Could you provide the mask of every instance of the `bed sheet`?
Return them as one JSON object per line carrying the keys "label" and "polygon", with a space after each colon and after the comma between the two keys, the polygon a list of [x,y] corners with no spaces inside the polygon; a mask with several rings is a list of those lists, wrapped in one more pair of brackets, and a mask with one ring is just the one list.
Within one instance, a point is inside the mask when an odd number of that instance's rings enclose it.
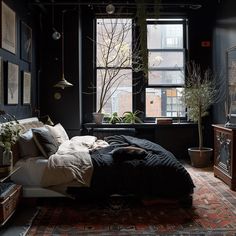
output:
{"label": "bed sheet", "polygon": [[46,157],[39,156],[38,157],[26,158],[21,159],[14,165],[17,167],[22,167],[11,176],[11,180],[16,183],[25,186],[40,186],[41,181],[44,170],[47,165],[48,161],[49,160],[44,158]]}

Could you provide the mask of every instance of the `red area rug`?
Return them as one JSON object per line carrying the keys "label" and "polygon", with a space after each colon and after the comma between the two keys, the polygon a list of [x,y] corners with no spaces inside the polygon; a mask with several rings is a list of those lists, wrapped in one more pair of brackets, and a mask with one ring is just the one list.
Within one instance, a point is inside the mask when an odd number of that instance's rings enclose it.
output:
{"label": "red area rug", "polygon": [[213,235],[217,236],[226,235],[236,235],[236,192],[230,190],[228,186],[218,179],[214,177],[212,171],[199,171],[199,169],[188,167],[190,173],[196,186],[193,198],[193,207],[189,209],[183,209],[174,204],[158,204],[146,206],[138,202],[123,201],[122,207],[112,208],[107,205],[99,204],[87,204],[81,205],[74,201],[74,204],[63,206],[46,206],[42,207],[27,235],[31,236],[35,235],[39,236],[60,235],[66,236],[85,235],[181,235]]}

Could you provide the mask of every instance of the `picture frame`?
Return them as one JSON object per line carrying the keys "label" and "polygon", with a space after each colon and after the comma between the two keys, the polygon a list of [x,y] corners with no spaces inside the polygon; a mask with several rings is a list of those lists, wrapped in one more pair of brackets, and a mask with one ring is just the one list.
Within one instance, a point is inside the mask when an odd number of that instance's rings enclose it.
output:
{"label": "picture frame", "polygon": [[31,73],[29,72],[25,72],[24,70],[23,75],[23,93],[22,91],[23,96],[22,100],[24,105],[26,104],[30,104],[31,102]]}
{"label": "picture frame", "polygon": [[32,31],[31,27],[28,26],[25,22],[21,21],[21,25],[20,44],[20,55],[22,60],[29,62],[31,62],[32,58]]}
{"label": "picture frame", "polygon": [[227,89],[226,87],[227,93],[227,109],[226,113],[228,113],[229,117],[236,117],[236,46],[229,48],[226,52],[226,65],[227,83]]}
{"label": "picture frame", "polygon": [[0,58],[0,104],[3,104],[4,102],[4,77],[3,64],[3,60],[1,56]]}
{"label": "picture frame", "polygon": [[5,2],[1,1],[1,47],[6,50],[14,54],[16,54],[16,14]]}
{"label": "picture frame", "polygon": [[19,66],[16,64],[9,62],[8,61],[7,79],[7,104],[9,105],[18,104],[19,85]]}

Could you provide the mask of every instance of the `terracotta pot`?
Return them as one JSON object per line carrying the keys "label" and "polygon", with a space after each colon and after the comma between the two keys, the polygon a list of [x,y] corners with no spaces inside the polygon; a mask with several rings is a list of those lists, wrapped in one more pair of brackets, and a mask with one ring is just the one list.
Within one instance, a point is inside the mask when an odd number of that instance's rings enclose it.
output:
{"label": "terracotta pot", "polygon": [[102,124],[104,116],[104,114],[103,113],[99,113],[95,112],[94,111],[93,116],[94,123],[98,124]]}
{"label": "terracotta pot", "polygon": [[211,158],[213,153],[213,149],[212,148],[208,148],[204,147],[200,150],[198,147],[191,147],[193,148],[188,148],[188,152],[190,157],[191,162],[191,166],[200,168],[207,167],[211,164]]}

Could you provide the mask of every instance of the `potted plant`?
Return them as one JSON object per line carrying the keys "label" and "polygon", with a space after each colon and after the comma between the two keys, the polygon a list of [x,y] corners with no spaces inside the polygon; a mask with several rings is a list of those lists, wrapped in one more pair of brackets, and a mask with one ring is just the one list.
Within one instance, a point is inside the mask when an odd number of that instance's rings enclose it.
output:
{"label": "potted plant", "polygon": [[123,118],[122,116],[124,123],[133,123],[131,124],[138,123],[142,123],[142,120],[137,116],[142,112],[137,110],[134,112],[128,111],[123,113]]}
{"label": "potted plant", "polygon": [[[144,70],[144,66],[140,60],[140,50],[138,45],[132,44],[129,38],[130,33],[132,28],[132,21],[128,19],[121,19],[112,18],[110,19],[100,19],[99,24],[100,29],[97,33],[97,41],[95,41],[97,49],[97,53],[96,64],[99,69],[97,71],[97,81],[96,85],[91,86],[93,90],[96,86],[97,102],[97,111],[93,113],[95,123],[102,123],[104,112],[108,112],[109,106],[111,105],[106,106],[114,95],[118,93],[122,82],[130,78],[131,74],[135,71],[135,72],[139,72]],[[132,70],[124,70],[126,67]],[[138,85],[138,82],[133,85],[134,86]]]}
{"label": "potted plant", "polygon": [[122,122],[122,118],[118,116],[118,113],[117,112],[113,112],[109,118],[107,119],[109,119],[109,123],[113,124],[120,123]]}
{"label": "potted plant", "polygon": [[18,124],[18,122],[11,121],[1,125],[0,134],[0,146],[4,148],[2,159],[2,165],[5,166],[10,166],[10,168],[11,170],[13,166],[13,162],[12,145],[14,145],[15,144],[19,136],[20,131],[20,127]]}
{"label": "potted plant", "polygon": [[212,104],[216,102],[217,95],[217,91],[216,87],[215,78],[209,69],[203,71],[200,66],[194,62],[192,62],[187,65],[187,69],[186,74],[187,72],[185,87],[183,91],[183,98],[187,108],[187,113],[188,119],[198,124],[198,131],[199,147],[194,147],[187,149],[190,156],[192,166],[197,167],[204,167],[209,166],[213,150],[212,148],[203,147],[203,131],[202,118],[208,114],[208,110]]}

